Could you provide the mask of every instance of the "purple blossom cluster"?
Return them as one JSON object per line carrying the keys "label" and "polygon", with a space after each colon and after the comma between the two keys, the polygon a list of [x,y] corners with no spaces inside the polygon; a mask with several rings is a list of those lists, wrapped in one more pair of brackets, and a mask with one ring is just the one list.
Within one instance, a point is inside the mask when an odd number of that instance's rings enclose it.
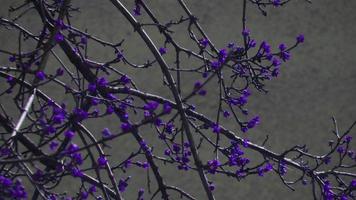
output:
{"label": "purple blossom cluster", "polygon": [[18,199],[18,200],[22,199],[26,199],[28,198],[28,194],[27,193],[23,184],[20,179],[13,180],[4,176],[0,175],[0,199]]}

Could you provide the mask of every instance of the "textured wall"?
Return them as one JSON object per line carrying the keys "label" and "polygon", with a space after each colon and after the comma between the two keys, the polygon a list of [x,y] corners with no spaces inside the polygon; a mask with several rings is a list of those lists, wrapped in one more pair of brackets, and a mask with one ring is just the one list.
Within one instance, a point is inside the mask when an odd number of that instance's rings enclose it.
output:
{"label": "textured wall", "polygon": [[[255,8],[250,7],[248,11],[248,26],[251,30],[252,34],[258,41],[267,40],[275,47],[281,42],[292,43],[298,33],[304,33],[307,41],[293,52],[292,61],[282,67],[281,76],[276,80],[267,83],[268,95],[258,94],[255,90],[248,106],[251,113],[260,114],[262,122],[257,129],[249,133],[252,141],[262,142],[268,133],[270,139],[266,145],[277,152],[296,144],[307,144],[312,152],[321,152],[327,148],[327,142],[331,135],[332,125],[330,117],[334,115],[339,122],[341,130],[345,130],[356,118],[356,36],[356,1],[344,0],[313,0],[313,4],[308,4],[301,0],[297,0],[280,9],[268,9],[268,17],[262,17]],[[117,41],[127,37],[126,50],[131,59],[144,61],[150,54],[148,50],[142,48],[143,43],[131,29],[120,14],[110,5],[109,1],[100,0],[73,0],[74,4],[79,5],[82,9],[82,13],[72,22],[79,27],[88,27],[90,32],[110,41]],[[232,41],[241,42],[240,34],[241,30],[241,1],[213,0],[190,0],[187,4],[199,19],[203,28],[219,48]],[[282,185],[277,176],[271,175],[264,178],[250,177],[238,184],[234,179],[216,178],[217,189],[216,194],[217,199],[288,199],[292,200],[311,199],[310,187],[304,188],[298,187],[297,191],[292,192]],[[159,70],[141,72],[137,72],[128,70],[128,73],[137,73],[137,83],[151,93],[160,93],[168,97],[170,93],[158,86],[162,83]],[[182,10],[177,10],[176,2],[172,0],[152,0],[148,2],[163,21],[171,16],[179,17]],[[201,185],[191,183],[196,181],[197,177],[165,172],[165,176],[170,178],[170,183],[186,187],[188,191],[201,190]],[[205,110],[209,116],[216,111],[209,108],[215,108],[214,101],[205,100],[198,103],[198,109]],[[99,51],[93,46],[89,51],[94,58],[108,58],[113,52]],[[0,45],[4,47],[15,48],[8,36],[0,29]],[[89,126],[94,130],[99,130],[107,124],[115,126],[115,120],[110,120]],[[7,16],[6,9],[12,0],[1,0],[0,16]],[[36,27],[36,20],[29,18],[26,22],[29,28]],[[155,41],[163,42],[159,35],[152,29],[151,34]],[[49,94],[61,100],[60,91],[51,90]],[[131,143],[127,141],[120,141],[116,144],[129,147]],[[205,199],[204,193],[197,193],[198,199]],[[183,45],[187,38],[179,36]],[[7,100],[0,99],[1,103],[7,104]],[[126,194],[130,197],[137,194]],[[130,0],[123,1],[132,4]],[[232,123],[228,124],[233,127]]]}

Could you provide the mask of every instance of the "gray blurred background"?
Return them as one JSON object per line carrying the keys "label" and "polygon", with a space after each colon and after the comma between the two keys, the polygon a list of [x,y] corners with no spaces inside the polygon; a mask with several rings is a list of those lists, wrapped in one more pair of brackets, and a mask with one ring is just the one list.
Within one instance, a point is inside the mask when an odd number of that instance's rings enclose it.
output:
{"label": "gray blurred background", "polygon": [[[267,83],[268,95],[262,94],[255,90],[247,106],[251,114],[260,114],[262,122],[255,130],[249,133],[249,138],[253,141],[260,144],[266,136],[270,138],[266,146],[275,151],[279,152],[295,144],[306,144],[312,152],[320,153],[327,149],[327,142],[332,136],[332,125],[331,116],[335,116],[338,121],[341,130],[347,129],[356,118],[356,11],[356,1],[344,0],[314,0],[311,5],[302,0],[296,0],[282,8],[267,9],[268,13],[267,17],[262,16],[255,7],[248,5],[248,26],[254,38],[259,42],[265,40],[271,43],[274,50],[281,41],[293,45],[296,36],[300,33],[304,33],[306,38],[305,43],[292,52],[292,60],[283,66],[280,77]],[[132,61],[141,62],[153,57],[143,45],[141,40],[109,1],[99,0],[72,0],[73,4],[81,8],[81,13],[75,14],[72,23],[79,28],[88,28],[88,32],[106,40],[114,42],[126,38],[124,45],[125,53]],[[241,42],[241,1],[213,0],[189,0],[186,4],[196,16],[208,35],[219,49],[230,42]],[[292,200],[303,199],[312,199],[310,187],[297,187],[296,191],[292,192],[282,184],[277,176],[269,175],[263,178],[257,177],[249,177],[240,183],[231,178],[215,177],[213,179],[217,187],[215,193],[217,199],[288,199]],[[162,80],[160,72],[157,68],[150,71],[123,70],[130,74],[135,74],[135,80],[142,89],[152,93],[170,97],[170,93],[161,86]],[[198,199],[206,199],[195,174],[177,173],[172,169],[163,172],[169,183],[178,185],[189,191],[193,192]],[[162,22],[166,22],[170,18],[179,18],[182,14],[182,10],[178,8],[175,0],[152,0],[147,2]],[[88,48],[88,53],[92,59],[104,60],[115,57],[113,52],[102,49],[98,46],[93,45]],[[10,50],[16,50],[16,44],[10,38],[15,37],[1,28],[0,35],[0,47]],[[209,116],[214,115],[216,108],[216,101],[197,100],[198,110],[202,110]],[[114,118],[87,124],[91,130],[98,132],[104,127],[118,127]],[[33,12],[20,22],[26,27],[35,31],[39,22],[37,15]],[[1,0],[0,15],[4,17],[8,16],[8,6],[20,1],[6,0]],[[60,101],[71,100],[62,95],[62,90],[49,89],[47,94]],[[154,28],[147,30],[156,43],[163,45],[163,39]],[[182,44],[189,46],[186,35],[178,35],[184,29],[178,29],[175,35]],[[116,145],[121,149],[129,148],[132,144],[128,138],[122,141],[117,141]],[[134,199],[136,192],[129,190],[124,195],[128,199]],[[192,87],[191,77],[187,76],[185,81],[187,89]],[[6,99],[0,99],[0,103],[11,106],[11,102]],[[131,185],[136,186],[144,181],[132,180]],[[1,64],[7,64],[7,57],[0,57]],[[132,10],[132,1],[126,0],[124,2]],[[119,154],[120,150],[113,149],[112,153]],[[233,122],[228,122],[227,126],[234,127]],[[168,61],[173,57],[166,56]],[[211,88],[213,92],[219,88]],[[355,131],[351,134],[356,136]]]}

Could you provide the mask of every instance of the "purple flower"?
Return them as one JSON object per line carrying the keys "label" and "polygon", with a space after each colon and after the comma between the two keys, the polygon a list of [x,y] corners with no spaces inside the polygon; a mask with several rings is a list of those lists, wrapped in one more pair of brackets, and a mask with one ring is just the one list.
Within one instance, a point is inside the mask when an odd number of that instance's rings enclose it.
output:
{"label": "purple flower", "polygon": [[203,78],[207,78],[209,74],[208,72],[203,72],[202,75]]}
{"label": "purple flower", "polygon": [[308,183],[306,179],[303,179],[302,182],[303,185],[307,185],[307,183]]}
{"label": "purple flower", "polygon": [[256,46],[256,41],[252,39],[252,41],[251,39],[248,43],[248,47],[251,48],[257,47]]}
{"label": "purple flower", "polygon": [[137,4],[136,4],[134,9],[133,10],[135,16],[137,16],[141,15],[141,7]]}
{"label": "purple flower", "polygon": [[[95,98],[91,98],[90,101],[91,104],[94,105],[94,106],[99,104],[100,102],[100,100]],[[98,110],[94,110],[92,114],[92,115],[97,116],[97,115],[99,111]]]}
{"label": "purple flower", "polygon": [[7,78],[7,82],[10,86],[14,86],[16,84],[16,80],[11,76],[8,76]]}
{"label": "purple flower", "polygon": [[207,93],[207,91],[203,89],[201,90],[197,93],[201,96],[205,96]]}
{"label": "purple flower", "polygon": [[337,149],[337,152],[341,154],[345,152],[344,148],[341,146],[340,145]]}
{"label": "purple flower", "polygon": [[0,185],[5,186],[3,187],[8,187],[12,185],[13,184],[12,180],[3,176],[0,176]]}
{"label": "purple flower", "polygon": [[95,193],[97,191],[96,186],[92,185],[88,190],[89,193]]}
{"label": "purple flower", "polygon": [[286,164],[282,161],[279,166],[279,172],[281,175],[285,175],[287,172],[287,168]]}
{"label": "purple flower", "polygon": [[108,93],[106,97],[108,100],[116,100],[117,98],[114,94],[110,93]]}
{"label": "purple flower", "polygon": [[264,172],[268,172],[273,170],[273,165],[269,163],[267,163],[264,168]]}
{"label": "purple flower", "polygon": [[199,42],[202,47],[205,48],[208,46],[209,42],[206,38],[202,38],[204,39],[200,39]]}
{"label": "purple flower", "polygon": [[102,132],[103,137],[110,137],[112,135],[109,129],[108,128],[104,128]]}
{"label": "purple flower", "polygon": [[83,158],[81,153],[74,153],[72,154],[71,155],[72,160],[73,159],[76,164],[81,165],[83,164]]}
{"label": "purple flower", "polygon": [[177,153],[181,150],[181,147],[177,144],[173,144],[173,150],[176,154]]}
{"label": "purple flower", "polygon": [[146,118],[151,117],[151,115],[150,111],[145,110],[144,113],[144,117]]}
{"label": "purple flower", "polygon": [[150,153],[151,151],[149,147],[145,141],[143,140],[139,142],[140,146],[141,147],[143,151]]}
{"label": "purple flower", "polygon": [[92,83],[89,83],[88,86],[88,91],[94,93],[95,92],[97,88],[96,89],[96,84]]}
{"label": "purple flower", "polygon": [[285,61],[289,60],[291,56],[289,52],[285,51],[281,52],[280,58],[281,57],[283,61]]}
{"label": "purple flower", "polygon": [[[98,109],[94,108],[96,109],[91,113],[89,114],[95,118],[97,118],[99,114],[99,113]],[[99,101],[99,100],[94,99],[96,100],[92,99],[95,101],[90,102],[94,105],[97,105]]]}
{"label": "purple flower", "polygon": [[58,76],[62,76],[64,74],[64,70],[62,68],[58,68],[56,71],[56,75]]}
{"label": "purple flower", "polygon": [[110,105],[107,105],[106,110],[106,114],[110,115],[111,114],[114,112],[114,108]]}
{"label": "purple flower", "polygon": [[326,164],[329,164],[331,161],[331,157],[328,156],[323,158],[323,162]]}
{"label": "purple flower", "polygon": [[190,162],[189,156],[186,154],[182,157],[182,162],[185,164]]}
{"label": "purple flower", "polygon": [[204,96],[206,95],[207,91],[203,89],[201,89],[202,85],[203,84],[199,81],[196,81],[194,84],[194,90],[197,90],[195,91],[199,90],[198,93],[199,95]]}
{"label": "purple flower", "polygon": [[13,55],[12,54],[9,58],[10,63],[11,62],[15,62],[16,61],[16,57]]}
{"label": "purple flower", "polygon": [[83,121],[83,120],[88,118],[89,115],[88,112],[79,108],[75,108],[73,111],[73,120],[78,122]]}
{"label": "purple flower", "polygon": [[255,117],[248,122],[247,126],[249,129],[253,128],[260,123],[260,119],[259,116],[257,116]]}
{"label": "purple flower", "polygon": [[277,7],[281,5],[281,0],[272,0],[272,3],[274,7]]}
{"label": "purple flower", "polygon": [[200,88],[202,85],[203,84],[199,81],[196,81],[194,84],[194,88],[196,89],[200,89]]}
{"label": "purple flower", "polygon": [[274,69],[273,70],[271,74],[273,77],[277,77],[278,76],[280,72],[280,68],[278,67],[277,67]]}
{"label": "purple flower", "polygon": [[159,105],[159,103],[155,101],[152,101],[148,102],[148,103],[144,105],[144,110],[147,110],[152,112],[153,111],[157,109]]}
{"label": "purple flower", "polygon": [[56,169],[55,169],[57,173],[63,172],[65,169],[64,165],[60,163],[56,165]]}
{"label": "purple flower", "polygon": [[144,190],[143,188],[140,188],[138,192],[138,200],[143,200]]}
{"label": "purple flower", "polygon": [[124,168],[126,168],[126,169],[130,167],[132,163],[133,162],[129,159],[125,161],[124,164]]}
{"label": "purple flower", "polygon": [[97,85],[100,87],[106,87],[108,85],[108,81],[104,78],[106,77],[101,77],[97,79]]}
{"label": "purple flower", "polygon": [[120,79],[120,82],[125,85],[130,83],[131,81],[131,80],[127,75],[123,75]]}
{"label": "purple flower", "polygon": [[80,169],[73,167],[71,171],[72,176],[75,177],[83,177],[83,173]]}
{"label": "purple flower", "polygon": [[346,195],[342,195],[340,198],[340,200],[348,200],[347,196]]}
{"label": "purple flower", "polygon": [[130,101],[125,101],[125,103],[123,102],[122,101],[119,105],[119,110],[120,108],[123,112],[124,111],[129,107],[127,106],[131,104]]}
{"label": "purple flower", "polygon": [[165,127],[165,131],[170,134],[172,134],[174,130],[174,124],[172,122],[168,122],[170,123],[167,123]]}
{"label": "purple flower", "polygon": [[353,179],[350,183],[351,188],[352,187],[356,187],[356,179]]}
{"label": "purple flower", "polygon": [[71,143],[67,149],[69,152],[73,152],[79,150],[79,146],[77,144]]}
{"label": "purple flower", "polygon": [[126,122],[125,122],[121,124],[121,128],[123,132],[127,132],[131,130],[132,126],[130,123]]}
{"label": "purple flower", "polygon": [[171,150],[169,149],[165,149],[164,154],[164,155],[169,156],[171,155]]}
{"label": "purple flower", "polygon": [[185,171],[189,170],[189,166],[185,164],[181,164],[177,166],[178,170],[185,170]]}
{"label": "purple flower", "polygon": [[305,39],[303,34],[299,34],[301,35],[298,35],[296,39],[298,43],[303,43]]}
{"label": "purple flower", "polygon": [[80,199],[84,200],[88,198],[89,197],[89,193],[85,191],[82,191],[80,196],[81,198]]}
{"label": "purple flower", "polygon": [[263,41],[261,44],[261,48],[263,49],[266,54],[267,52],[267,54],[271,52],[271,47],[267,42]]}
{"label": "purple flower", "polygon": [[243,139],[243,144],[242,142],[243,147],[247,148],[249,145],[249,140],[247,139]]}
{"label": "purple flower", "polygon": [[251,95],[251,94],[250,90],[246,89],[245,88],[242,92],[243,96],[247,97]]}
{"label": "purple flower", "polygon": [[53,151],[57,148],[59,144],[58,141],[51,141],[49,145],[50,149]]}
{"label": "purple flower", "polygon": [[329,200],[330,198],[330,200],[334,199],[333,196],[332,192],[330,191],[332,191],[330,181],[326,180],[324,183],[323,189],[324,191],[323,190],[326,199]]}
{"label": "purple flower", "polygon": [[223,113],[223,115],[226,119],[227,118],[230,116],[230,112],[225,110]]}
{"label": "purple flower", "polygon": [[209,185],[209,190],[211,191],[215,190],[215,185],[214,184],[210,182]]}
{"label": "purple flower", "polygon": [[[11,195],[9,196],[5,196],[5,199],[14,199],[18,200],[23,199],[28,199],[28,196],[24,186],[23,185],[20,179],[13,181],[10,179],[0,176],[0,185],[4,186],[5,188],[2,187],[1,194],[4,195]],[[4,196],[0,197],[3,198]],[[6,198],[7,197],[9,198]]]}
{"label": "purple flower", "polygon": [[286,50],[287,46],[283,43],[279,45],[280,52],[281,51],[282,51]]}
{"label": "purple flower", "polygon": [[162,120],[159,118],[157,118],[154,123],[157,127],[158,127],[164,124]]}
{"label": "purple flower", "polygon": [[221,66],[220,62],[216,61],[213,61],[212,63],[211,61],[211,65],[212,69],[217,70],[221,67]]}
{"label": "purple flower", "polygon": [[48,134],[52,134],[56,132],[56,128],[51,125],[47,125],[44,130],[45,133]]}
{"label": "purple flower", "polygon": [[166,102],[163,104],[163,112],[167,114],[171,113],[172,109],[172,107],[170,103]]}
{"label": "purple flower", "polygon": [[65,118],[65,113],[57,113],[59,114],[55,114],[53,117],[53,122],[57,124],[60,124],[64,122]]}
{"label": "purple flower", "polygon": [[190,147],[190,143],[188,142],[184,142],[183,146],[184,144],[184,147],[188,147],[186,148]]}
{"label": "purple flower", "polygon": [[55,25],[60,29],[65,29],[68,27],[64,24],[63,20],[59,19],[60,20],[56,20]]}
{"label": "purple flower", "polygon": [[46,76],[46,74],[42,71],[37,71],[35,75],[37,79],[42,81],[45,80]]}
{"label": "purple flower", "polygon": [[245,133],[248,131],[248,128],[244,126],[242,128],[241,126],[241,130],[244,134]]}
{"label": "purple flower", "polygon": [[167,53],[167,49],[163,47],[160,47],[159,50],[160,54],[163,55]]}
{"label": "purple flower", "polygon": [[149,170],[149,166],[150,166],[148,162],[143,162],[141,166],[142,168],[147,170],[148,168]]}
{"label": "purple flower", "polygon": [[107,163],[108,162],[105,156],[101,155],[97,160],[97,162],[99,166],[100,167],[104,167]]}
{"label": "purple flower", "polygon": [[235,173],[238,177],[242,178],[246,176],[246,171],[245,173],[242,169],[238,169],[238,171],[237,169]]}
{"label": "purple flower", "polygon": [[280,65],[281,65],[281,63],[279,59],[275,57],[272,59],[272,65],[276,67]]}
{"label": "purple flower", "polygon": [[345,142],[348,143],[350,143],[352,140],[352,136],[348,135],[345,137]]}
{"label": "purple flower", "polygon": [[262,176],[260,177],[264,176],[264,168],[263,167],[259,167],[257,170],[258,176]]}
{"label": "purple flower", "polygon": [[220,63],[224,63],[227,57],[227,53],[226,49],[220,49],[219,52],[219,56],[218,54],[219,60]]}
{"label": "purple flower", "polygon": [[219,124],[213,124],[212,127],[214,133],[219,134],[221,131],[221,126],[220,128]]}
{"label": "purple flower", "polygon": [[55,37],[55,41],[59,43],[63,41],[64,40],[64,36],[59,32],[57,32],[54,37]]}
{"label": "purple flower", "polygon": [[119,190],[120,192],[124,192],[126,189],[126,188],[128,185],[127,181],[130,179],[130,175],[129,177],[125,179],[120,179],[119,181],[119,185],[118,183]]}
{"label": "purple flower", "polygon": [[231,42],[230,42],[227,47],[231,49],[235,47],[235,43]]}
{"label": "purple flower", "polygon": [[350,158],[353,159],[353,157],[355,154],[355,152],[351,150],[350,149],[347,153]]}
{"label": "purple flower", "polygon": [[246,28],[242,31],[242,35],[245,37],[249,36],[250,34],[250,30]]}
{"label": "purple flower", "polygon": [[271,54],[269,53],[266,55],[266,59],[270,61],[273,61],[271,60],[275,57]]}
{"label": "purple flower", "polygon": [[215,174],[217,170],[220,166],[221,164],[219,160],[215,159],[211,160],[210,160],[207,162],[208,172],[212,174]]}
{"label": "purple flower", "polygon": [[166,135],[162,133],[159,133],[158,136],[159,139],[164,140],[166,139]]}
{"label": "purple flower", "polygon": [[85,44],[87,44],[87,37],[85,36],[81,36],[80,43]]}
{"label": "purple flower", "polygon": [[74,137],[75,133],[72,131],[71,130],[67,130],[64,134],[66,138],[71,139]]}

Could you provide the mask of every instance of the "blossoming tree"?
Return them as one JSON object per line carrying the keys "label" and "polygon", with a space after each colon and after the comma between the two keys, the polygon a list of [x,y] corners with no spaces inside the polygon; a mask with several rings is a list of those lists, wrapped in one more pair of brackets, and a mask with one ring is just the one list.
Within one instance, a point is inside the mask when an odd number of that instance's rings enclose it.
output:
{"label": "blossoming tree", "polygon": [[[1,63],[0,77],[8,83],[0,93],[1,100],[14,104],[11,108],[1,104],[0,115],[1,136],[0,143],[0,199],[125,199],[125,193],[134,179],[139,179],[141,187],[137,189],[137,199],[151,198],[176,199],[178,194],[182,199],[198,199],[183,188],[173,185],[161,172],[166,169],[197,174],[205,196],[200,198],[213,200],[216,187],[211,177],[216,176],[232,177],[238,182],[249,176],[263,176],[267,173],[275,173],[285,186],[293,190],[295,185],[301,184],[311,188],[314,199],[355,199],[356,179],[355,167],[356,155],[353,150],[351,131],[356,122],[343,132],[339,131],[336,120],[329,151],[319,155],[308,152],[306,145],[296,145],[282,152],[274,152],[265,147],[265,141],[260,145],[248,139],[248,132],[260,124],[260,117],[248,112],[246,106],[252,90],[266,93],[265,84],[279,76],[281,66],[290,60],[292,51],[304,42],[303,34],[297,35],[294,44],[280,44],[275,51],[267,41],[258,42],[254,40],[247,24],[247,4],[251,5],[265,15],[268,7],[280,8],[292,0],[242,0],[242,11],[241,44],[230,43],[219,49],[204,31],[197,18],[182,0],[176,2],[184,12],[180,18],[165,22],[161,22],[147,0],[135,0],[132,6],[125,5],[119,0],[109,1],[133,29],[150,53],[151,58],[142,64],[132,60],[126,55],[124,38],[116,42],[109,42],[75,26],[70,22],[81,11],[68,0],[26,0],[8,10],[16,17],[0,18],[0,31],[11,31],[17,34],[17,51],[0,48],[0,53],[7,56],[9,62]],[[152,78],[162,79],[162,87],[169,91],[169,95],[151,93],[141,89],[136,77],[126,72],[126,67],[135,71],[143,71],[153,68],[159,69],[161,76]],[[40,22],[39,33],[29,29],[17,21],[29,16],[30,11]],[[94,46],[98,49],[105,48],[112,52],[111,59],[103,60],[93,58],[87,51]],[[216,99],[215,116],[209,116],[199,111],[206,108],[198,102],[205,98]],[[179,42],[174,32],[176,26],[183,26],[190,42],[187,47]],[[114,128],[102,127],[99,134],[87,127],[101,120],[113,120]],[[67,99],[66,103],[58,101],[47,93],[55,88]],[[155,41],[146,30],[151,28],[159,30],[161,42]],[[113,141],[129,141],[137,144],[129,149],[119,145],[113,145]],[[188,87],[183,81],[188,77],[194,77],[194,84]],[[226,121],[234,121],[234,128],[225,128]],[[107,152],[113,150],[121,156],[115,158]],[[147,131],[154,136],[154,141],[148,141]],[[249,151],[260,156],[248,157]],[[54,69],[49,60],[59,66]],[[18,117],[14,109],[19,112]]]}

